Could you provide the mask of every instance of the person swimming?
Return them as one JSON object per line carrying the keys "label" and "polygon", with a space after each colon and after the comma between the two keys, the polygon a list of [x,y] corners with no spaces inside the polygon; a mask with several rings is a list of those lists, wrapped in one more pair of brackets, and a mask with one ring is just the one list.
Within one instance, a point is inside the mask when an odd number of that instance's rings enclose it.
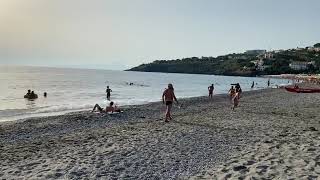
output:
{"label": "person swimming", "polygon": [[109,105],[110,106],[107,106],[104,110],[100,105],[96,104],[95,105],[92,111],[90,112],[94,112],[97,108],[98,111],[102,113],[103,112],[108,112],[106,113],[112,112],[110,113],[117,112],[121,112],[121,111],[117,106],[113,106],[114,104],[115,103],[111,101]]}
{"label": "person swimming", "polygon": [[23,97],[26,98],[30,100],[37,99],[38,97],[38,95],[33,92],[35,91],[28,90],[27,94]]}
{"label": "person swimming", "polygon": [[38,95],[33,92],[35,91],[31,91],[31,93],[29,97],[29,99],[37,99],[38,97]]}
{"label": "person swimming", "polygon": [[164,90],[162,97],[163,104],[167,105],[166,106],[165,121],[165,122],[169,122],[169,120],[172,120],[171,113],[172,106],[174,99],[179,105],[179,103],[174,93],[174,89],[172,84],[168,84],[168,88]]}
{"label": "person swimming", "polygon": [[30,88],[25,96],[24,94],[24,98],[29,98],[31,93],[31,92]]}

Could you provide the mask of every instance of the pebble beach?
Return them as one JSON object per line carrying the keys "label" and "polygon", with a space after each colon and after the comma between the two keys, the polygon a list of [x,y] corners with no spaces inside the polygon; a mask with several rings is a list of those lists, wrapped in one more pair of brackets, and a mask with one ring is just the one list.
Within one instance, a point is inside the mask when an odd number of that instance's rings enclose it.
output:
{"label": "pebble beach", "polygon": [[11,122],[1,122],[0,127],[0,179],[264,179],[320,179],[320,94],[304,94],[290,93],[282,89],[266,89],[243,93],[239,107],[232,111],[228,95],[215,95],[212,100],[205,97],[197,97],[178,100],[183,104],[181,108],[173,106],[173,121],[165,124],[163,117],[165,107],[159,102],[142,105],[122,107],[125,112],[111,115],[87,112],[80,112],[57,116],[33,118]]}

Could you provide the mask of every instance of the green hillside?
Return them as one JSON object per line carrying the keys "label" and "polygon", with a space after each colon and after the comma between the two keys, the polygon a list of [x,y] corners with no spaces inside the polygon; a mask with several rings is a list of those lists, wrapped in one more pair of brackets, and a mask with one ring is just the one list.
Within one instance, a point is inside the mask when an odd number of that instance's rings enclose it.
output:
{"label": "green hillside", "polygon": [[[175,73],[209,74],[220,75],[229,75],[252,76],[269,74],[298,73],[320,73],[319,66],[320,68],[320,56],[319,43],[312,47],[291,49],[287,50],[275,51],[259,54],[249,53],[231,54],[215,57],[194,57],[171,60],[157,60],[151,63],[146,64],[142,64],[136,67],[129,69],[128,71],[158,72]],[[301,69],[297,69],[297,67],[290,66],[290,64],[304,64],[302,63],[308,64]]]}

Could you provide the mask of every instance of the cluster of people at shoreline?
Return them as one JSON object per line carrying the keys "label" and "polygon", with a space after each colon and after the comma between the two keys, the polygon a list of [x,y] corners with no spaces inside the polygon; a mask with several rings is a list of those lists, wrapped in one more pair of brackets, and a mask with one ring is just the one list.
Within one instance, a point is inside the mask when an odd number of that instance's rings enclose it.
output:
{"label": "cluster of people at shoreline", "polygon": [[[166,106],[165,117],[165,122],[168,122],[172,120],[171,112],[174,101],[178,104],[179,107],[181,107],[175,95],[173,85],[170,83],[166,89],[164,91],[162,95],[162,103]],[[235,83],[237,84],[230,84],[232,85],[229,91],[230,100],[232,104],[232,110],[234,110],[239,104],[239,100],[241,96],[242,91],[241,87],[239,83]],[[114,106],[114,102],[112,100],[109,105],[105,109],[100,106],[99,104],[95,104],[95,105],[91,112],[97,111],[101,113],[114,113],[123,112],[116,106]],[[211,99],[213,98],[214,84],[212,84],[208,87],[209,97]],[[112,91],[108,85],[106,90],[107,96],[107,100],[111,101],[110,100]]]}
{"label": "cluster of people at shoreline", "polygon": [[[175,100],[178,105],[179,109],[181,107],[175,95],[173,85],[170,83],[168,86],[164,91],[162,95],[162,101],[165,106],[166,106],[165,115],[165,122],[169,122],[172,118],[171,114],[173,103]],[[95,104],[92,110],[92,112],[97,111],[101,113],[117,113],[122,112],[115,104],[111,99],[111,95],[112,89],[111,90],[109,86],[107,86],[106,91],[107,96],[106,97],[110,102],[108,106],[105,107],[107,108],[102,108],[99,104]],[[241,97],[242,91],[241,87],[239,83],[235,83],[237,84],[231,84],[231,87],[228,92],[230,100],[230,101],[232,105],[231,109],[234,110],[239,105],[239,101]],[[27,93],[27,94],[23,97],[29,100],[33,100],[38,98],[38,95],[33,91],[29,89]],[[208,88],[208,94],[209,99],[213,99],[213,93],[215,89],[214,84],[211,84]],[[252,88],[254,88],[255,83],[253,80],[251,87]],[[45,91],[44,93],[44,97],[47,97],[47,93]],[[270,86],[270,80],[268,80],[267,85]],[[132,85],[134,84],[130,84],[128,85]]]}

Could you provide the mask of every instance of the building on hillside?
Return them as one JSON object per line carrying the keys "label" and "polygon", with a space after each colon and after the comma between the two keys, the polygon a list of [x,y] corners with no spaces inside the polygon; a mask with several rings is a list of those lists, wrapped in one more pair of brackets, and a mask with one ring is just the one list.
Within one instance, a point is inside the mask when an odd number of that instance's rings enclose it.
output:
{"label": "building on hillside", "polygon": [[262,50],[256,49],[258,50],[248,50],[243,54],[252,55],[261,55],[266,53],[266,50]]}
{"label": "building on hillside", "polygon": [[267,52],[264,54],[264,58],[267,59],[273,59],[274,58],[274,54],[271,52]]}
{"label": "building on hillside", "polygon": [[309,51],[320,52],[320,48],[318,47],[307,47],[308,52]]}
{"label": "building on hillside", "polygon": [[298,70],[304,70],[308,69],[310,65],[314,65],[313,66],[315,65],[315,61],[305,62],[297,61],[295,61],[291,63],[290,62],[289,66],[291,69]]}
{"label": "building on hillside", "polygon": [[271,66],[267,65],[264,65],[264,60],[262,59],[257,59],[259,60],[250,61],[250,62],[255,64],[255,66],[256,70],[261,71],[263,71],[267,68]]}

